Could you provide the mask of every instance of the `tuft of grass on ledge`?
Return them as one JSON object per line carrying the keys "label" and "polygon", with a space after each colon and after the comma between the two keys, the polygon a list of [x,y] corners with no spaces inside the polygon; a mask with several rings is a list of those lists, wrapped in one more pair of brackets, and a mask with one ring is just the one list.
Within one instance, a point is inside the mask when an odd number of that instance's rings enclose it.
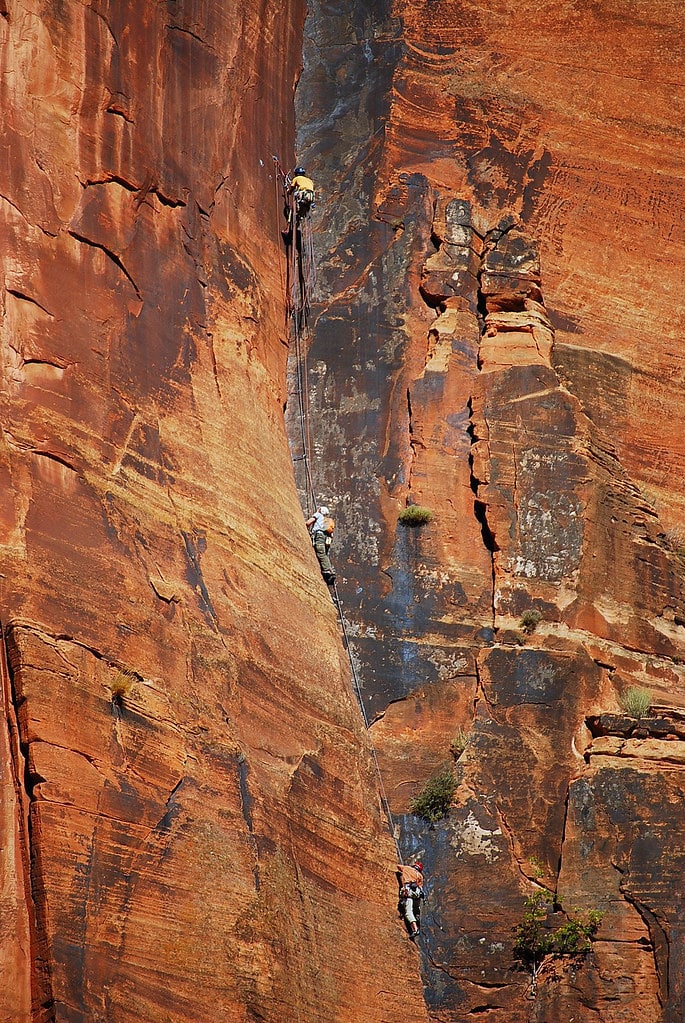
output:
{"label": "tuft of grass on ledge", "polygon": [[635,686],[629,686],[619,697],[619,703],[623,711],[630,717],[638,719],[644,717],[648,714],[651,704],[652,695],[650,690]]}
{"label": "tuft of grass on ledge", "polygon": [[532,634],[536,629],[543,617],[540,611],[533,609],[529,609],[524,611],[520,619],[520,626],[524,632],[528,635]]}
{"label": "tuft of grass on ledge", "polygon": [[459,758],[465,750],[468,744],[469,738],[468,732],[461,727],[459,727],[450,743],[450,751],[455,760]]}
{"label": "tuft of grass on ledge", "polygon": [[398,515],[398,521],[401,525],[409,527],[418,527],[426,524],[433,519],[433,512],[429,508],[419,505],[409,505]]}
{"label": "tuft of grass on ledge", "polygon": [[114,700],[119,703],[129,694],[134,684],[139,680],[136,673],[128,669],[121,669],[116,672],[108,684]]}

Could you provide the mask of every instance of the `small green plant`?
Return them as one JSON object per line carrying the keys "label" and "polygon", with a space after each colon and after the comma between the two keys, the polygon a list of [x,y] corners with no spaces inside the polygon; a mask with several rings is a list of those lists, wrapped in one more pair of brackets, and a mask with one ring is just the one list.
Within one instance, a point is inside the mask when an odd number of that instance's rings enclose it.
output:
{"label": "small green plant", "polygon": [[525,900],[523,918],[517,927],[514,948],[515,957],[521,961],[536,975],[541,961],[546,955],[565,956],[573,956],[583,954],[590,949],[592,939],[599,928],[603,917],[601,912],[592,910],[571,918],[555,930],[551,929],[549,918],[556,907],[553,893],[545,889],[541,889]]}
{"label": "small green plant", "polygon": [[584,919],[573,919],[568,921],[552,933],[551,940],[551,950],[554,955],[576,955],[589,951],[591,944],[591,938],[595,933],[601,921],[602,914],[592,910],[593,917],[598,917],[596,923],[590,923],[587,918],[591,915],[587,913]]}
{"label": "small green plant", "polygon": [[527,609],[521,616],[519,624],[522,630],[528,635],[532,634],[536,629],[542,618],[541,612],[535,609]]}
{"label": "small green plant", "polygon": [[109,686],[115,701],[121,703],[129,693],[133,685],[138,679],[136,673],[128,669],[121,669],[115,673],[114,677],[110,681]]}
{"label": "small green plant", "polygon": [[530,865],[532,875],[535,880],[538,880],[544,876],[545,871],[545,867],[541,860],[537,857],[531,856],[528,861]]}
{"label": "small green plant", "polygon": [[553,904],[553,894],[544,888],[525,899],[524,912],[521,922],[516,926],[516,936],[514,946],[514,956],[527,965],[533,965],[549,952],[549,935],[544,926],[550,909]]}
{"label": "small green plant", "polygon": [[457,730],[453,738],[450,743],[450,752],[457,760],[465,750],[469,739],[468,733],[461,727],[457,729]]}
{"label": "small green plant", "polygon": [[619,702],[622,709],[627,715],[633,718],[640,719],[648,714],[651,704],[652,695],[650,690],[635,686],[629,686],[619,697]]}
{"label": "small green plant", "polygon": [[457,782],[451,767],[445,767],[433,775],[426,783],[423,788],[412,801],[410,807],[410,812],[433,824],[447,815],[456,789]]}
{"label": "small green plant", "polygon": [[431,521],[433,517],[433,513],[429,508],[419,505],[409,505],[402,510],[398,517],[399,523],[405,526],[412,527],[418,527],[426,524]]}

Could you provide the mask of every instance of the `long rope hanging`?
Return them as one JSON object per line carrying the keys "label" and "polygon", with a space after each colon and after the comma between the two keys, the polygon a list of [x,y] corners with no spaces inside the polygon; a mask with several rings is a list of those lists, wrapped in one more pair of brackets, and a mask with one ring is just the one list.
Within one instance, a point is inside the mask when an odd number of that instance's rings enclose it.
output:
{"label": "long rope hanging", "polygon": [[[298,286],[297,229],[296,217],[297,213],[294,196],[288,193],[286,187],[286,177],[276,156],[273,157],[276,172],[274,179],[276,194],[275,198],[278,221],[280,218],[281,189],[288,216],[288,223],[290,238],[286,278],[284,282],[281,270],[281,283],[286,296],[286,318],[292,323],[295,342],[296,383],[298,399],[298,415],[302,452],[300,456],[293,455],[293,462],[303,462],[307,489],[312,508],[316,508],[316,502],[310,465],[310,443],[309,438],[306,346],[303,342],[303,307]],[[311,246],[311,229],[309,234]]]}
{"label": "long rope hanging", "polygon": [[[298,229],[296,203],[293,195],[286,194],[286,203],[289,210],[290,237],[287,290],[287,307],[292,321],[295,341],[296,379],[298,410],[302,448],[301,460],[304,464],[308,492],[314,509],[317,505],[310,466],[309,409],[306,357],[307,351],[306,336],[311,295],[315,284],[315,263],[311,225],[308,215],[303,218]],[[354,660],[337,585],[333,583],[336,608],[348,657],[355,694],[369,739],[371,753],[377,775],[381,804],[385,813],[400,865],[403,860],[375,746],[371,737],[370,724],[363,701],[360,681]],[[281,176],[285,188],[285,177],[276,158],[274,157],[278,172]],[[278,177],[275,185],[278,192]]]}

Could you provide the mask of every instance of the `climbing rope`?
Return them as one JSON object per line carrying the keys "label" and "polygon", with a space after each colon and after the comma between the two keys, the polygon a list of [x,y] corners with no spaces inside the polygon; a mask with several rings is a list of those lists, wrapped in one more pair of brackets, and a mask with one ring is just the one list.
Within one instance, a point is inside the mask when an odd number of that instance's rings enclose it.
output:
{"label": "climbing rope", "polygon": [[[302,246],[302,224],[298,228],[296,202],[288,187],[289,181],[280,164],[278,157],[274,156],[277,217],[280,223],[281,205],[288,211],[288,232],[286,242],[288,254],[287,267],[287,276],[285,284],[281,273],[281,280],[284,285],[286,304],[286,316],[291,324],[295,345],[295,371],[298,406],[298,419],[302,454],[292,456],[294,464],[302,463],[305,476],[305,486],[311,506],[310,511],[317,507],[311,471],[309,420],[308,411],[309,407],[306,358],[307,348],[305,333],[308,329],[306,314],[309,304],[308,293],[304,290],[308,281],[313,282],[313,274],[302,276],[299,250]],[[309,259],[313,267],[313,254],[311,228],[308,218],[305,218],[307,229],[307,250],[310,254]]]}
{"label": "climbing rope", "polygon": [[[295,345],[295,375],[298,405],[298,416],[302,454],[298,456],[293,455],[293,463],[303,463],[306,477],[307,492],[313,509],[318,506],[311,471],[311,450],[309,426],[309,413],[308,376],[306,363],[309,335],[309,320],[310,302],[316,279],[313,240],[310,217],[308,213],[298,221],[295,198],[288,190],[288,180],[277,157],[273,157],[277,173],[276,184],[278,205],[278,182],[280,177],[285,205],[289,212],[290,240],[288,246],[288,267],[286,297],[287,314],[291,319]],[[376,750],[371,735],[370,724],[364,705],[361,685],[354,659],[337,585],[333,581],[334,602],[342,631],[344,646],[348,656],[354,691],[369,739],[370,750],[377,775],[381,804],[386,815],[391,836],[395,845],[399,864],[403,863],[397,832],[390,807]]]}

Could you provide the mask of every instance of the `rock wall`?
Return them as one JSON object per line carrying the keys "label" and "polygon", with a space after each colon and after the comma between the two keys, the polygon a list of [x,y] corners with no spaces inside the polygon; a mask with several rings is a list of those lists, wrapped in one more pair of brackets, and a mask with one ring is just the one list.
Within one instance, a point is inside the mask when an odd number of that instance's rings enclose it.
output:
{"label": "rock wall", "polygon": [[[349,8],[323,1],[312,4],[305,32],[305,69],[298,88],[298,154],[321,187],[314,229],[319,263],[312,335],[307,355],[316,491],[335,510],[339,588],[378,754],[405,856],[420,854],[428,869],[430,896],[421,948],[426,1002],[435,1020],[577,1021],[680,1020],[684,1012],[681,878],[685,859],[682,822],[685,611],[683,600],[682,368],[679,353],[683,308],[679,284],[683,264],[681,119],[683,68],[677,4],[536,2],[479,4],[454,0],[376,2]],[[515,953],[515,935],[528,899],[544,888],[554,893],[554,927],[592,909],[604,914],[590,953],[546,959],[536,978]],[[453,764],[458,789],[448,816],[431,827],[408,811],[413,797],[437,768]],[[620,698],[631,685],[651,691],[651,718],[620,725]],[[420,530],[401,527],[397,515],[408,503],[429,506],[435,518]]]}
{"label": "rock wall", "polygon": [[7,1023],[126,1021],[426,1020],[415,955],[395,916],[394,850],[382,817],[369,747],[349,686],[349,669],[330,600],[318,573],[298,501],[283,421],[287,347],[281,276],[282,253],[272,154],[293,159],[293,87],[299,70],[304,4],[222,4],[196,0],[155,4],[7,0],[0,4],[0,232],[3,254],[0,342],[0,598],[3,694],[1,850],[0,1018]]}

